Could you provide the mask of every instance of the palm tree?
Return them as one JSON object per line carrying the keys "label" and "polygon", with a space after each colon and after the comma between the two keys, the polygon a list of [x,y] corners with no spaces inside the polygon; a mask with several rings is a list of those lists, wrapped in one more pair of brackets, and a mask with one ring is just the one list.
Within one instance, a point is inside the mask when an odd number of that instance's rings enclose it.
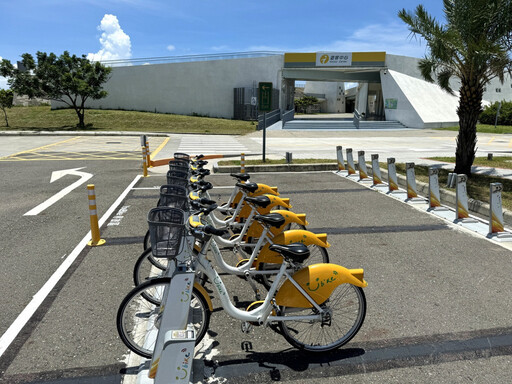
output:
{"label": "palm tree", "polygon": [[503,84],[505,71],[510,72],[511,61],[509,54],[512,32],[512,0],[443,0],[446,24],[442,25],[429,14],[422,5],[418,5],[414,14],[403,9],[397,14],[408,26],[412,35],[424,37],[429,51],[419,64],[420,71],[425,80],[431,82],[435,79],[441,88],[454,95],[450,80],[455,77],[460,81],[459,100],[457,111],[459,119],[459,131],[457,139],[455,173],[471,176],[471,169],[476,153],[476,127],[478,118],[482,110],[482,98],[485,85],[496,76]]}

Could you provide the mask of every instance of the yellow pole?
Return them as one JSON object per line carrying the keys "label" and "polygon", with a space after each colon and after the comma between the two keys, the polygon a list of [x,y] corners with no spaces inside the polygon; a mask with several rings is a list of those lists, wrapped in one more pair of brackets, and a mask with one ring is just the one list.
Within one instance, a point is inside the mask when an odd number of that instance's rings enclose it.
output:
{"label": "yellow pole", "polygon": [[89,205],[90,222],[92,239],[88,244],[90,246],[98,246],[104,244],[106,241],[100,238],[100,234],[98,222],[96,202],[95,192],[95,188],[94,184],[87,185]]}
{"label": "yellow pole", "polygon": [[150,157],[149,142],[150,141],[146,141],[145,145],[146,149],[146,162],[149,168],[150,167],[151,167]]}
{"label": "yellow pole", "polygon": [[148,167],[147,163],[146,148],[145,146],[142,146],[142,150],[143,166],[143,177],[147,177],[148,175]]}
{"label": "yellow pole", "polygon": [[245,173],[245,154],[243,153],[241,153],[241,160],[240,162],[241,168],[240,172],[242,173]]}

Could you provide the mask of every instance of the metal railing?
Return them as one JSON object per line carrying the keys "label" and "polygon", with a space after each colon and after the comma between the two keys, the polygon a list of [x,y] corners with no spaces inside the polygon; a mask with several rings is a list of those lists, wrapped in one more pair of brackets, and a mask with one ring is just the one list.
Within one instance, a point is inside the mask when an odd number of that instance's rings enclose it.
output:
{"label": "metal railing", "polygon": [[360,128],[360,124],[359,124],[361,120],[364,120],[364,118],[359,112],[357,109],[354,109],[354,113],[353,122],[356,128],[358,129]]}
{"label": "metal railing", "polygon": [[281,110],[277,109],[270,112],[266,112],[258,116],[258,130],[260,130],[268,127],[272,125],[281,120]]}
{"label": "metal railing", "polygon": [[109,60],[100,60],[101,63],[108,66],[127,66],[138,65],[153,64],[170,63],[191,62],[204,61],[223,60],[245,58],[252,58],[274,56],[283,55],[285,52],[273,51],[250,51],[248,52],[235,52],[231,53],[209,54],[175,56],[171,56],[127,59]]}
{"label": "metal railing", "polygon": [[293,120],[294,118],[294,116],[295,110],[293,109],[290,110],[283,113],[281,119],[283,123],[283,125],[287,122]]}

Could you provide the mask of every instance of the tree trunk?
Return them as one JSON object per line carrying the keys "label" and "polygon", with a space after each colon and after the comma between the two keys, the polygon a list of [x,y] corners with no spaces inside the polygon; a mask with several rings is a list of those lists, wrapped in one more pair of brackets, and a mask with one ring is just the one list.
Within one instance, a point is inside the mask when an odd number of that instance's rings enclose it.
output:
{"label": "tree trunk", "polygon": [[477,138],[476,135],[476,127],[479,116],[482,110],[481,104],[483,93],[483,89],[478,79],[469,79],[463,78],[460,92],[459,105],[457,111],[459,118],[459,131],[457,139],[456,156],[456,164],[454,172],[458,174],[465,174],[471,177],[471,168],[475,158]]}
{"label": "tree trunk", "polygon": [[78,127],[82,129],[85,128],[84,119],[85,110],[76,106],[74,106],[76,112],[79,120],[79,122],[77,126]]}
{"label": "tree trunk", "polygon": [[6,124],[6,127],[9,127],[7,114],[5,109],[3,107],[2,110],[3,110]]}

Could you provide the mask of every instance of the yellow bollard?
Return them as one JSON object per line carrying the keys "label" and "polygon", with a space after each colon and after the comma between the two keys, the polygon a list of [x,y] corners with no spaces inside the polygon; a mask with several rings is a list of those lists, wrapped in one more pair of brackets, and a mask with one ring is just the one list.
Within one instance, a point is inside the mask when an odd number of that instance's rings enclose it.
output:
{"label": "yellow bollard", "polygon": [[106,241],[100,238],[100,234],[98,222],[96,203],[94,184],[87,185],[89,205],[90,220],[92,239],[88,244],[90,246],[98,246],[104,244]]}
{"label": "yellow bollard", "polygon": [[243,153],[241,153],[241,159],[240,164],[241,168],[240,172],[243,173],[245,173],[245,154]]}
{"label": "yellow bollard", "polygon": [[146,153],[146,162],[148,167],[151,167],[150,154],[149,145],[149,141],[146,141],[145,145]]}
{"label": "yellow bollard", "polygon": [[147,163],[146,148],[145,146],[142,146],[142,150],[143,166],[143,177],[147,177],[148,175],[148,167]]}

